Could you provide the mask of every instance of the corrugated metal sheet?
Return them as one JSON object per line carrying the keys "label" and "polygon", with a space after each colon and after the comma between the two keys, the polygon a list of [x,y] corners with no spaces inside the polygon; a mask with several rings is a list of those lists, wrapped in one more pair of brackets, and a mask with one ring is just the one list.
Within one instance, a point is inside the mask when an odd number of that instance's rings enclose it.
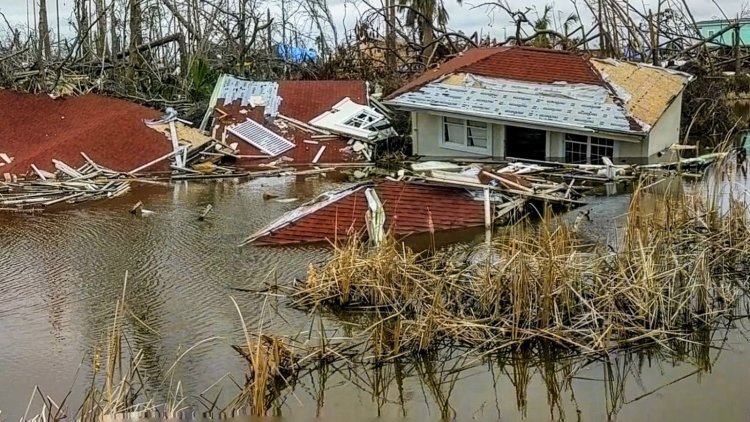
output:
{"label": "corrugated metal sheet", "polygon": [[248,120],[235,126],[229,127],[228,131],[261,150],[262,151],[272,157],[279,155],[295,147],[295,144],[280,136],[256,122],[252,120]]}
{"label": "corrugated metal sheet", "polygon": [[610,93],[606,88],[592,85],[536,84],[500,79],[474,77],[468,78],[464,87],[442,83],[432,83],[418,90],[403,94],[388,102],[390,105],[415,108],[423,108],[466,115],[474,115],[492,119],[526,122],[562,128],[573,128],[617,132],[639,132],[631,126],[631,120],[623,108],[610,101]]}
{"label": "corrugated metal sheet", "polygon": [[273,116],[277,116],[282,99],[278,94],[279,84],[275,82],[264,82],[245,80],[234,77],[230,75],[226,75],[223,80],[223,84],[219,90],[218,99],[224,99],[224,106],[228,105],[238,100],[241,100],[241,106],[245,107],[249,105],[253,97],[261,98],[265,109],[265,114]]}
{"label": "corrugated metal sheet", "polygon": [[[399,236],[422,233],[484,226],[484,202],[476,200],[463,188],[410,182],[383,181],[375,185],[375,189],[383,205],[386,215],[385,229]],[[287,215],[258,232],[253,238],[256,245],[283,245],[334,241],[365,230],[365,213],[367,209],[367,202],[362,185],[347,191],[343,194],[320,204],[312,210],[295,211],[291,218]]]}

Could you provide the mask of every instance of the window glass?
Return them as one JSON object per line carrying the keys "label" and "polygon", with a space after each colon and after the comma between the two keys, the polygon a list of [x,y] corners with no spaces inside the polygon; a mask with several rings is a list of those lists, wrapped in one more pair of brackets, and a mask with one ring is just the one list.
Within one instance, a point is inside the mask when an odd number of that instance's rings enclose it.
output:
{"label": "window glass", "polygon": [[565,134],[565,163],[584,164],[588,162],[587,152],[588,148],[588,138],[587,136],[571,134]]}
{"label": "window glass", "polygon": [[591,155],[590,160],[592,164],[603,164],[601,157],[607,157],[611,160],[613,159],[614,151],[614,141],[610,139],[591,137]]}
{"label": "window glass", "polygon": [[486,149],[489,145],[489,124],[485,122],[474,121],[454,118],[450,117],[443,117],[444,142],[467,147],[472,147]]}
{"label": "window glass", "polygon": [[444,129],[444,142],[454,144],[465,146],[466,144],[466,130],[465,121],[458,119],[445,118]]}
{"label": "window glass", "polygon": [[487,123],[483,122],[469,121],[467,123],[467,145],[475,147],[486,148],[488,144],[488,134]]}

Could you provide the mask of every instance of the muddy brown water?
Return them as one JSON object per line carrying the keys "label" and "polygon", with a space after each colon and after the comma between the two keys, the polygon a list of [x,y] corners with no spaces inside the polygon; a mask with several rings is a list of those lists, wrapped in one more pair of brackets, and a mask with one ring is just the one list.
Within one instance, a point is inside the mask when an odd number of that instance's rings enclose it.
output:
{"label": "muddy brown water", "polygon": [[[23,415],[35,385],[58,402],[73,387],[72,403],[79,401],[92,373],[92,354],[105,337],[128,271],[127,303],[134,317],[127,318],[126,331],[131,348],[144,351],[144,367],[151,376],[148,385],[154,391],[168,391],[162,375],[181,353],[203,339],[218,337],[195,348],[178,364],[173,380],[180,380],[191,404],[198,404],[194,398],[227,373],[241,381],[244,364],[228,345],[242,341],[242,328],[229,296],[235,297],[250,327],[281,334],[292,334],[309,329],[311,316],[239,289],[255,289],[267,281],[283,283],[304,275],[308,264],[324,262],[330,251],[322,246],[283,248],[236,247],[245,236],[299,203],[278,203],[261,199],[263,191],[306,200],[345,183],[323,179],[268,178],[245,182],[227,181],[139,187],[129,196],[74,209],[36,215],[0,215],[0,420],[17,420]],[[744,328],[728,331],[723,350],[705,348],[682,357],[612,354],[609,362],[563,359],[553,368],[524,364],[524,357],[510,356],[504,361],[484,361],[457,353],[446,363],[423,361],[354,371],[333,369],[302,378],[272,411],[281,420],[437,420],[445,418],[460,420],[607,420],[749,420],[750,404],[746,399],[750,378],[750,362]],[[607,240],[627,207],[628,197],[593,199],[591,221],[584,224],[589,237]],[[141,219],[127,212],[138,199],[156,214]],[[206,221],[196,221],[201,209],[210,202],[215,208]],[[575,369],[574,375],[564,381],[565,366]],[[548,381],[550,372],[558,375],[557,388]],[[559,391],[560,402],[550,402],[555,390]],[[723,338],[721,333],[714,333],[713,345]],[[336,320],[325,323],[335,330]]]}

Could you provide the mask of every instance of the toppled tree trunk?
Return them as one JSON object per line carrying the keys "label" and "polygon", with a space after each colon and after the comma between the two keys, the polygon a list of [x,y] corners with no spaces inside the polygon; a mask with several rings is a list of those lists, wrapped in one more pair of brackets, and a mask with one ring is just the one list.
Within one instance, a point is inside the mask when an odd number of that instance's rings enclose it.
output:
{"label": "toppled tree trunk", "polygon": [[184,40],[184,35],[180,33],[176,33],[171,35],[155,40],[149,43],[136,45],[131,47],[128,51],[124,51],[119,53],[115,55],[115,58],[120,59],[150,50],[175,41],[180,42]]}

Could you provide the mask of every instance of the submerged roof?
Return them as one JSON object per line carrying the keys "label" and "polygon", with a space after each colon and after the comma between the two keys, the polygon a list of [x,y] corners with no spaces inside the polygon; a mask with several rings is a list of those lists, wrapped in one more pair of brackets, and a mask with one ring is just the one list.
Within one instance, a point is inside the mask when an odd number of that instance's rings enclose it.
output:
{"label": "submerged roof", "polygon": [[[347,97],[361,106],[368,103],[368,87],[365,81],[335,80],[317,81],[313,80],[293,81],[252,81],[224,74],[218,80],[201,127],[208,130],[208,121],[213,114],[217,128],[209,128],[217,138],[221,138],[228,127],[245,123],[249,118],[258,125],[246,124],[242,127],[253,130],[242,135],[235,130],[226,132],[226,143],[239,142],[239,155],[246,164],[258,164],[272,161],[273,157],[282,154],[295,164],[330,163],[361,161],[364,157],[352,150],[347,138],[310,127],[308,121],[327,112]],[[316,136],[328,135],[324,139]]]}
{"label": "submerged roof", "polygon": [[618,62],[594,60],[577,53],[520,47],[482,49],[450,61],[437,72],[428,73],[416,79],[391,95],[388,104],[408,109],[420,109],[447,112],[471,116],[575,130],[599,132],[641,137],[647,133],[689,81],[690,75],[643,66],[627,64],[620,67]]}
{"label": "submerged roof", "polygon": [[636,63],[594,59],[592,63],[606,81],[625,98],[625,107],[630,114],[637,119],[649,125],[653,126],[664,113],[672,102],[682,91],[690,80],[691,76],[684,73],[662,68]]}
{"label": "submerged roof", "polygon": [[[399,236],[445,230],[484,226],[484,202],[473,198],[464,188],[408,182],[382,181],[374,186],[385,210],[386,220],[384,228]],[[370,185],[360,185],[350,189],[329,195],[307,204],[275,221],[249,238],[247,242],[259,245],[282,245],[333,241],[347,237],[352,234],[362,232],[365,228],[365,215],[368,206],[364,189]]]}
{"label": "submerged roof", "polygon": [[[32,164],[43,170],[56,171],[51,159],[60,160],[73,167],[78,167],[86,163],[81,153],[86,154],[100,165],[116,171],[130,171],[172,151],[171,143],[160,133],[145,125],[142,120],[159,118],[160,112],[128,101],[94,94],[53,99],[44,94],[32,94],[0,89],[0,102],[3,106],[0,112],[0,151],[13,159],[12,163],[0,165],[0,176],[4,173],[24,174],[31,171]],[[169,162],[165,160],[150,167],[149,171],[169,171]]]}
{"label": "submerged roof", "polygon": [[356,80],[321,80],[317,81],[279,81],[279,96],[283,99],[279,110],[282,115],[306,122],[330,110],[338,103],[347,97],[355,103],[364,105],[368,104],[368,89],[366,81]]}
{"label": "submerged roof", "polygon": [[222,108],[238,101],[242,107],[253,106],[264,107],[264,114],[272,116],[279,114],[305,122],[329,110],[343,99],[349,97],[353,102],[366,105],[368,92],[366,82],[354,80],[340,80],[264,81],[247,80],[230,75],[221,75],[214,90],[214,103]]}

